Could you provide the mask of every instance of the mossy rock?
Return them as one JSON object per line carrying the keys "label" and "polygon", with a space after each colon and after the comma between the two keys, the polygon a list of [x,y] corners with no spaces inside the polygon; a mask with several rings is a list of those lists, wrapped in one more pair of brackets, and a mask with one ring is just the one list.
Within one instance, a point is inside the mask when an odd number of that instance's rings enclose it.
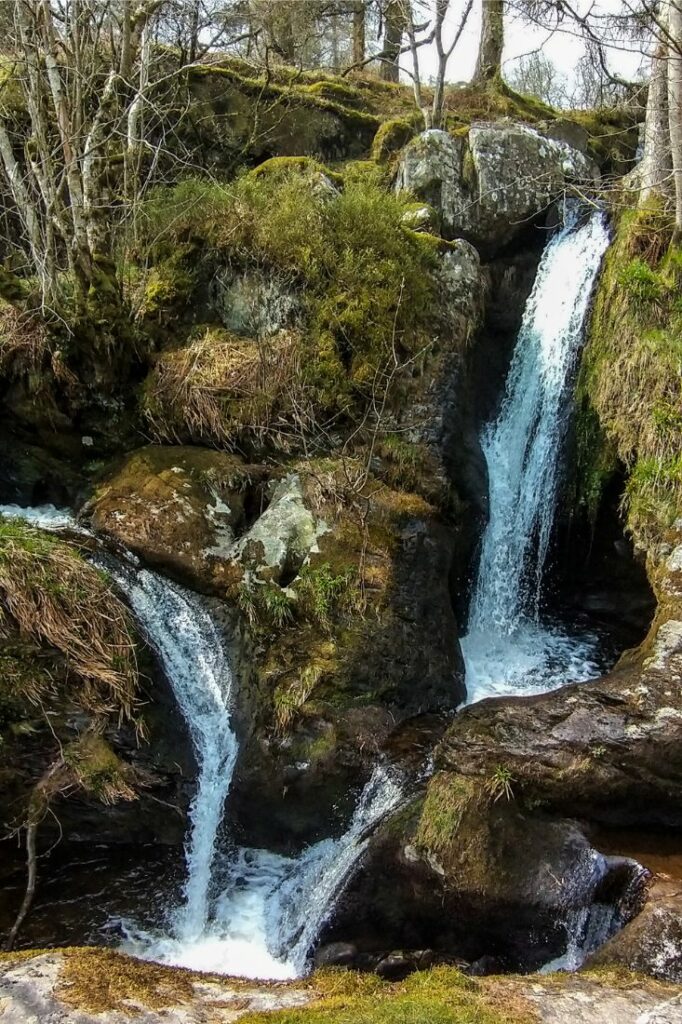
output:
{"label": "mossy rock", "polygon": [[188,447],[148,446],[128,455],[103,471],[85,511],[97,532],[113,539],[138,555],[149,565],[158,566],[201,590],[219,592],[230,585],[231,575],[226,559],[244,517],[245,499],[251,482],[258,477],[258,471],[247,466],[238,457],[214,450]]}
{"label": "mossy rock", "polygon": [[380,163],[386,163],[412,139],[418,130],[414,122],[403,118],[385,121],[379,128],[373,140],[371,152],[372,159]]}

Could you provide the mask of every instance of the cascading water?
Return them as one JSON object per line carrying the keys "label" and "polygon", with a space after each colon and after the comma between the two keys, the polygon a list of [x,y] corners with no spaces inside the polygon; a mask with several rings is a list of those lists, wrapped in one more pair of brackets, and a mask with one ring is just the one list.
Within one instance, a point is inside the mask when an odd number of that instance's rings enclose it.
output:
{"label": "cascading water", "polygon": [[310,953],[325,922],[330,918],[368,843],[370,835],[382,819],[396,807],[402,798],[400,779],[389,769],[379,765],[374,771],[361,796],[348,829],[337,839],[326,839],[310,846],[297,857],[289,858],[261,849],[238,848],[219,865],[217,873],[224,879],[222,894],[215,901],[210,921],[202,934],[189,942],[159,933],[129,931],[124,949],[130,953],[174,965],[238,975],[280,980],[291,979],[305,974]]}
{"label": "cascading water", "polygon": [[[372,830],[402,799],[401,779],[396,772],[379,764],[362,792],[350,824],[342,837],[316,842],[292,859],[258,849],[238,848],[229,853],[219,849],[218,834],[238,752],[238,744],[230,719],[232,677],[222,636],[203,598],[159,575],[100,551],[92,560],[105,568],[127,598],[139,626],[159,658],[190,732],[199,768],[196,794],[190,811],[191,827],[186,850],[187,874],[182,905],[171,911],[165,930],[143,931],[129,921],[116,921],[126,935],[124,949],[139,956],[176,965],[252,977],[287,980],[304,974],[310,953],[323,925],[333,912],[368,843]],[[32,508],[0,505],[0,515],[19,517],[42,529],[84,532],[69,512],[49,506]]]}
{"label": "cascading water", "polygon": [[210,886],[218,832],[238,753],[237,739],[231,725],[230,710],[232,677],[221,636],[210,613],[197,595],[148,570],[135,569],[105,557],[102,561],[126,597],[151,646],[159,658],[189,729],[199,769],[196,792],[190,811],[191,828],[186,850],[187,870],[183,906],[174,914],[173,929],[179,941],[192,942],[203,934],[208,922]]}
{"label": "cascading water", "polygon": [[472,597],[467,635],[462,639],[469,704],[491,695],[530,694],[596,675],[592,641],[540,623],[539,610],[542,579],[556,507],[560,458],[570,404],[570,382],[579,349],[592,289],[610,239],[603,215],[597,212],[580,224],[581,211],[577,204],[566,204],[564,226],[547,243],[523,317],[498,418],[484,430],[481,440],[489,477],[489,520],[483,536],[479,571]]}

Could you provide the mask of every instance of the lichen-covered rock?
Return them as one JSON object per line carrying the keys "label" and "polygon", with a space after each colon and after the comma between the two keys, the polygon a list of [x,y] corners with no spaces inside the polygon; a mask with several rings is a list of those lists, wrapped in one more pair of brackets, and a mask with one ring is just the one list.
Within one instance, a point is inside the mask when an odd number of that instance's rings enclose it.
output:
{"label": "lichen-covered rock", "polygon": [[223,327],[237,335],[252,338],[272,336],[292,322],[300,311],[300,304],[294,293],[274,274],[254,269],[245,269],[237,272],[228,267],[218,271],[209,288],[211,308]]}
{"label": "lichen-covered rock", "polygon": [[642,911],[594,954],[587,963],[587,967],[606,966],[619,966],[666,981],[682,982],[682,883],[663,875],[654,878]]}
{"label": "lichen-covered rock", "polygon": [[316,540],[329,529],[323,519],[317,521],[305,503],[300,478],[297,474],[290,474],[275,484],[270,503],[267,508],[246,533],[242,535],[231,550],[230,557],[244,570],[256,575],[261,579],[279,583],[284,575],[290,580],[294,578],[312,551],[320,552]]}
{"label": "lichen-covered rock", "polygon": [[201,590],[222,591],[229,575],[227,559],[244,519],[246,486],[258,471],[245,466],[238,457],[209,449],[186,447],[147,446],[130,454],[112,468],[99,484],[83,513],[97,532],[116,541],[151,565],[161,567]]}
{"label": "lichen-covered rock", "polygon": [[503,248],[573,182],[588,188],[599,181],[599,170],[590,157],[563,138],[551,138],[522,123],[473,123],[467,136],[452,136],[441,130],[430,130],[417,137],[402,152],[396,188],[408,191],[439,210],[443,234],[449,238],[465,237],[487,254]]}

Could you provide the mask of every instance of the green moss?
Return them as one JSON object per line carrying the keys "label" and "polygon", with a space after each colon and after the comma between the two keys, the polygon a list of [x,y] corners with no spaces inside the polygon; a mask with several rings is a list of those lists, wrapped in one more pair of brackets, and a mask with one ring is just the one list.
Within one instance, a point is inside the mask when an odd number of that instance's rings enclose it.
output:
{"label": "green moss", "polygon": [[101,735],[89,732],[63,749],[64,762],[72,771],[79,784],[86,793],[107,804],[123,799],[134,799],[135,793],[132,784],[132,773],[130,767],[120,760],[106,740]]}
{"label": "green moss", "polygon": [[538,1019],[530,1003],[515,994],[511,988],[501,992],[497,991],[494,981],[470,979],[452,967],[438,967],[429,971],[413,973],[401,983],[387,984],[373,975],[348,972],[318,972],[311,981],[320,998],[308,1006],[265,1013],[247,1013],[243,1020],[249,1024],[363,1024],[533,1024]]}
{"label": "green moss", "polygon": [[643,210],[629,210],[622,214],[615,240],[607,256],[594,307],[588,343],[583,355],[578,385],[579,414],[578,433],[583,501],[594,512],[599,502],[599,493],[613,469],[617,457],[629,473],[624,503],[629,528],[642,544],[662,535],[675,519],[682,503],[682,478],[679,461],[682,439],[682,306],[680,299],[682,256],[679,249],[670,247],[671,223],[665,212],[655,203]]}
{"label": "green moss", "polygon": [[[277,274],[299,292],[304,313],[295,376],[288,378],[288,392],[298,412],[308,408],[319,422],[360,411],[368,401],[377,401],[387,376],[385,367],[396,358],[405,359],[428,344],[433,331],[434,274],[442,243],[402,229],[402,217],[409,203],[386,189],[371,175],[348,176],[342,194],[321,196],[300,173],[277,163],[280,174],[259,173],[244,175],[229,189],[188,180],[151,198],[146,210],[153,256],[158,246],[164,253],[189,239],[203,239],[204,265],[257,265]],[[262,416],[273,408],[269,399],[260,414],[254,396],[244,402],[243,387],[230,404],[230,418],[261,430]],[[161,363],[145,393],[161,397],[156,383],[164,368]],[[261,385],[268,388],[282,376],[275,366]],[[159,423],[159,409],[155,407],[153,419]],[[188,369],[197,365],[190,359]]]}
{"label": "green moss", "polygon": [[418,129],[412,121],[404,118],[396,118],[385,122],[379,127],[372,143],[371,154],[373,160],[380,163],[385,163],[398,152],[414,137]]}
{"label": "green moss", "polygon": [[264,175],[277,176],[285,176],[291,172],[310,175],[319,174],[326,176],[334,184],[339,187],[343,187],[344,182],[343,175],[330,170],[324,165],[311,157],[303,156],[283,156],[269,158],[251,171],[251,176],[257,178]]}
{"label": "green moss", "polygon": [[437,854],[446,851],[461,823],[467,807],[474,793],[474,785],[472,781],[463,776],[448,772],[439,772],[430,781],[415,836],[415,843]]}

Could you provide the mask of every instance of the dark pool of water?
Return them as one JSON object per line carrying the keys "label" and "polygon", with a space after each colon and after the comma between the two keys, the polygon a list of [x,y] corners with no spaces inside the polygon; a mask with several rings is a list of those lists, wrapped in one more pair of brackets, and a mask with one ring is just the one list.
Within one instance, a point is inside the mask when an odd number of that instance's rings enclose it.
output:
{"label": "dark pool of water", "polygon": [[[143,927],[158,926],[166,920],[169,909],[177,905],[185,870],[183,849],[125,845],[108,846],[63,842],[49,854],[39,858],[38,885],[33,905],[17,940],[16,948],[79,945],[83,944],[118,945],[122,934],[117,920],[132,920]],[[26,879],[22,852],[6,842],[0,845],[0,936],[5,936],[11,927],[23,898]]]}

